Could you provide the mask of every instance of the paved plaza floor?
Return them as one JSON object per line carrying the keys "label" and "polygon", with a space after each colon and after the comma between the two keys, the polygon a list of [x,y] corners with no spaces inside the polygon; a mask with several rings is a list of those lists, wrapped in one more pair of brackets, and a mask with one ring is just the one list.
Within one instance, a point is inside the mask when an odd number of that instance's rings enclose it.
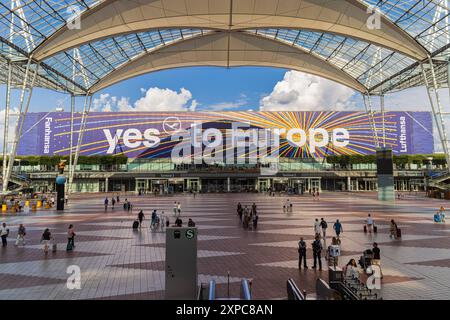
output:
{"label": "paved plaza floor", "polygon": [[[309,248],[313,238],[313,219],[323,217],[329,224],[328,238],[332,235],[332,224],[338,218],[343,222],[342,255],[338,264],[343,265],[352,257],[358,259],[364,249],[370,248],[373,241],[378,242],[381,249],[383,275],[381,295],[384,299],[450,299],[450,225],[433,223],[433,215],[440,206],[448,206],[448,202],[426,198],[420,195],[406,195],[404,199],[389,203],[378,202],[375,193],[322,193],[320,200],[314,200],[310,195],[269,197],[261,194],[219,194],[179,195],[165,197],[121,195],[122,202],[127,197],[134,205],[132,214],[124,211],[121,203],[105,213],[103,207],[104,195],[76,195],[63,214],[50,210],[42,210],[30,216],[2,216],[0,220],[7,223],[11,231],[8,246],[0,249],[0,299],[164,299],[164,287],[165,233],[151,231],[149,220],[152,209],[165,212],[173,222],[172,210],[174,201],[181,202],[183,222],[192,217],[199,229],[198,254],[198,282],[218,281],[218,297],[227,295],[227,276],[230,272],[230,294],[239,297],[239,283],[242,278],[252,279],[252,291],[254,299],[286,299],[286,279],[293,278],[301,289],[314,295],[316,278],[320,277],[327,281],[328,274],[325,260],[323,271],[297,270],[297,244],[300,236],[305,237]],[[250,206],[254,201],[258,206],[259,222],[257,230],[243,230],[235,211],[238,202]],[[42,232],[48,226],[58,242],[58,252],[45,255],[40,240]],[[67,268],[75,264],[81,268],[81,290],[69,290],[66,285],[68,277]],[[67,226],[74,223],[76,233],[75,250],[69,253],[65,251]],[[16,247],[14,243],[19,222],[27,227],[27,244],[23,247]],[[379,229],[376,235],[363,233],[364,219],[371,212]],[[389,239],[389,219],[395,219],[402,230],[402,240]],[[144,226],[139,232],[133,232],[131,225],[141,208],[147,216]],[[282,207],[288,197],[293,205],[293,213],[283,213]],[[312,251],[308,250],[308,265],[312,266]]]}

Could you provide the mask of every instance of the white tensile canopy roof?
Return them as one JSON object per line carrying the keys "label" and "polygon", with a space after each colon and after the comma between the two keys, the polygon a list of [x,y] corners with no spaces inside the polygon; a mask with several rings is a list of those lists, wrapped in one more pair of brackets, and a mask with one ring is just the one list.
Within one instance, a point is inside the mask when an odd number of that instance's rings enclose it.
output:
{"label": "white tensile canopy roof", "polygon": [[[94,93],[115,83],[144,73],[184,66],[268,66],[298,70],[328,78],[363,93],[382,94],[423,84],[421,63],[429,63],[431,58],[435,67],[437,80],[441,86],[447,85],[447,65],[450,41],[448,0],[363,0],[123,0],[2,0],[0,4],[0,63],[14,62],[12,83],[20,86],[28,59],[40,67],[35,86],[77,94]],[[0,68],[0,83],[5,83],[8,77],[6,68]]]}

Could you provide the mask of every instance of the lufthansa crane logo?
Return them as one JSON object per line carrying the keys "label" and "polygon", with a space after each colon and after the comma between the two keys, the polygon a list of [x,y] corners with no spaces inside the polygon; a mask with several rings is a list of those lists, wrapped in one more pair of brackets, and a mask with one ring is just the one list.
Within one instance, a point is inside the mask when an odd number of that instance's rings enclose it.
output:
{"label": "lufthansa crane logo", "polygon": [[163,129],[168,135],[172,135],[179,132],[182,128],[180,119],[177,117],[167,117],[163,122]]}

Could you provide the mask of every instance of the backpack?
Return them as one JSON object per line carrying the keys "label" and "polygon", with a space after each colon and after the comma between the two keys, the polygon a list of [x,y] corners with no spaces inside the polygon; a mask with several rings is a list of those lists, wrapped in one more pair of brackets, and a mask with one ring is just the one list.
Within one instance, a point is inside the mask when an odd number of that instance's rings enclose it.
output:
{"label": "backpack", "polygon": [[322,222],[321,220],[321,227],[324,229],[328,228],[327,227],[327,222],[323,220]]}

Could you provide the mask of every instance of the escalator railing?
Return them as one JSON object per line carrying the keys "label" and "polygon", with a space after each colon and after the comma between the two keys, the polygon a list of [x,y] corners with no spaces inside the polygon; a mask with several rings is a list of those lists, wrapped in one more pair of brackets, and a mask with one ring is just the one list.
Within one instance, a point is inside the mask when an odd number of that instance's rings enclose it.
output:
{"label": "escalator railing", "polygon": [[241,292],[240,296],[241,300],[251,300],[251,294],[250,285],[249,281],[244,279],[244,280],[241,281]]}
{"label": "escalator railing", "polygon": [[215,300],[216,298],[216,284],[215,280],[211,280],[209,284],[209,289],[208,300]]}
{"label": "escalator railing", "polygon": [[306,292],[301,292],[297,285],[296,284],[293,279],[291,279],[291,278],[287,280],[287,292],[288,300],[306,300]]}

